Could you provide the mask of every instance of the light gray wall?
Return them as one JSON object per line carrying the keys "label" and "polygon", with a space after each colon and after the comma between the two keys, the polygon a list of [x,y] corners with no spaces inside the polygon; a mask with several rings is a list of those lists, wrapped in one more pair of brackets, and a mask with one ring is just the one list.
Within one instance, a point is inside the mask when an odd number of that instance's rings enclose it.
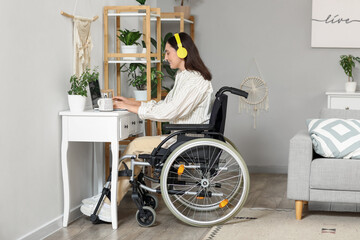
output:
{"label": "light gray wall", "polygon": [[[192,11],[196,18],[196,42],[203,58],[214,75],[213,85],[216,90],[224,85],[238,86],[246,75],[251,59],[255,57],[265,80],[269,84],[270,94],[270,111],[258,116],[257,129],[253,131],[251,116],[237,113],[237,97],[230,97],[226,135],[234,141],[251,169],[276,172],[286,172],[289,139],[298,129],[303,128],[306,117],[315,117],[326,103],[324,91],[342,90],[346,78],[338,63],[340,55],[349,53],[359,56],[359,49],[311,49],[310,44],[311,20],[311,1],[259,0],[223,0],[191,0]],[[61,175],[60,154],[61,127],[58,112],[68,108],[66,92],[69,87],[69,78],[72,73],[72,25],[71,20],[60,15],[61,10],[73,13],[75,1],[15,0],[0,2],[0,50],[1,88],[3,105],[0,120],[0,158],[2,165],[0,169],[0,183],[1,200],[0,239],[15,239],[25,235],[61,216],[63,209],[62,179]],[[92,159],[92,144],[77,143],[70,145],[69,154],[73,199],[70,207],[76,207],[84,197],[91,195]],[[102,36],[102,6],[107,5],[136,5],[135,0],[117,1],[78,0],[76,14],[90,17],[96,15],[101,16],[91,27],[94,46],[92,53],[92,66],[98,65],[102,74],[103,49]],[[164,7],[163,11],[172,11],[172,6],[180,3],[169,0],[149,0],[153,6]]]}
{"label": "light gray wall", "polygon": [[[92,23],[91,31],[94,47],[92,51],[92,66],[99,66],[101,77],[103,72],[103,29],[102,10],[105,5],[138,5],[135,0],[118,1],[112,0],[99,1],[95,0],[66,0],[58,1],[35,0],[31,1],[21,0],[0,1],[0,27],[1,31],[0,44],[0,77],[2,97],[2,105],[0,121],[0,186],[1,198],[0,239],[17,239],[32,232],[62,215],[63,206],[62,182],[60,156],[61,126],[59,111],[68,109],[67,98],[67,91],[70,85],[68,80],[73,73],[73,25],[71,19],[60,15],[61,10],[73,14],[76,1],[77,3],[75,15],[91,17],[97,15],[101,18]],[[71,208],[78,206],[82,199],[92,194],[92,145],[88,143],[74,143],[69,146],[69,166],[72,185],[71,190],[72,195]]]}
{"label": "light gray wall", "polygon": [[[252,171],[287,172],[287,163],[289,139],[300,129],[305,127],[305,118],[317,117],[321,108],[326,106],[325,91],[343,91],[346,77],[339,63],[340,55],[347,54],[360,55],[359,49],[329,49],[311,48],[311,1],[295,0],[291,1],[281,0],[227,0],[223,1],[213,0],[184,1],[191,6],[191,11],[195,18],[195,40],[203,59],[212,72],[214,89],[218,89],[225,85],[238,87],[247,74],[253,72],[253,64],[251,59],[255,58],[262,74],[269,87],[269,100],[270,108],[268,112],[262,113],[258,116],[256,131],[252,127],[253,121],[251,115],[238,112],[238,97],[231,96],[229,100],[226,134],[236,145],[248,165]],[[171,9],[170,3],[178,5],[179,1],[158,0],[159,5]],[[357,66],[355,80],[359,82],[359,70]]]}

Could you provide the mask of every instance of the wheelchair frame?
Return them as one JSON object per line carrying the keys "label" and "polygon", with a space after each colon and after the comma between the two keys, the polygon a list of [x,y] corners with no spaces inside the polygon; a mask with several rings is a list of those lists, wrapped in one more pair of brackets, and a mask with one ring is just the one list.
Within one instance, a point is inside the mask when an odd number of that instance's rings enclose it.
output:
{"label": "wheelchair frame", "polygon": [[[121,157],[119,161],[119,169],[124,159],[131,159],[130,170],[125,163],[125,170],[119,171],[118,176],[128,176],[132,187],[132,198],[138,209],[136,219],[139,225],[145,227],[152,226],[156,220],[156,214],[154,210],[158,205],[158,200],[156,195],[149,193],[161,193],[165,203],[172,213],[179,219],[188,224],[201,227],[207,227],[223,223],[232,218],[242,208],[248,195],[250,182],[248,170],[244,161],[232,142],[223,135],[226,112],[227,96],[223,93],[227,91],[247,98],[247,93],[235,88],[223,87],[217,93],[209,124],[188,124],[182,125],[170,124],[163,128],[176,131],[165,138],[151,154],[127,155]],[[110,176],[91,218],[92,223],[100,222],[97,213],[105,195],[110,198]],[[134,173],[137,166],[142,167],[154,167],[155,178],[145,175],[141,172],[136,177]],[[160,188],[156,189],[146,186],[144,179],[160,184]],[[167,149],[161,148],[166,142],[176,136],[178,140]],[[189,137],[185,134],[195,134],[203,134],[204,137]],[[145,161],[136,161],[137,157]]]}

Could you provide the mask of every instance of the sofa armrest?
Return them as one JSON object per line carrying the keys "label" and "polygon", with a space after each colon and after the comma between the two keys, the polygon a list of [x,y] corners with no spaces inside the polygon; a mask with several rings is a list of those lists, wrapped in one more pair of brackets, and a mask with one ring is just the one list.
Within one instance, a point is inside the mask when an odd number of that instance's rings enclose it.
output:
{"label": "sofa armrest", "polygon": [[307,130],[302,130],[295,135],[290,141],[289,151],[288,168],[288,173],[287,196],[289,199],[309,201],[310,179],[310,173],[311,163],[313,159],[313,151],[312,142]]}

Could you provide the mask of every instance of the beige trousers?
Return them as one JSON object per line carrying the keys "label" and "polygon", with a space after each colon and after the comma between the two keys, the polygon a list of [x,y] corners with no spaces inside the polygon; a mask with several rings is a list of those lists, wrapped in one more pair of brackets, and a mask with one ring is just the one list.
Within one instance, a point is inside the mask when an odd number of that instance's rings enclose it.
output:
{"label": "beige trousers", "polygon": [[[162,140],[162,136],[143,136],[145,137],[140,137],[136,138],[131,142],[130,143],[125,150],[123,155],[128,155],[126,154],[133,155],[146,154],[150,154],[153,150],[155,148],[160,144]],[[128,177],[123,176],[118,178],[118,184],[117,201],[118,205],[123,198],[127,192],[131,185],[129,181],[129,177]],[[136,166],[134,170],[134,175],[137,176],[140,172],[142,167]],[[131,164],[131,159],[125,159],[123,162],[127,165],[130,170]],[[121,164],[119,170],[124,170],[125,168],[123,164]],[[109,203],[109,199],[106,199],[106,202]],[[137,161],[142,161],[141,159],[137,159]]]}

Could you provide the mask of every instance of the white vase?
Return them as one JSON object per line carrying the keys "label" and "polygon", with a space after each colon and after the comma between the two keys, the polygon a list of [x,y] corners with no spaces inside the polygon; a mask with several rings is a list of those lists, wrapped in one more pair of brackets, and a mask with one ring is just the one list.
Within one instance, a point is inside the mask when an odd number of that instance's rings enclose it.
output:
{"label": "white vase", "polygon": [[[121,45],[121,52],[124,53],[137,53],[137,47],[138,49],[137,45]],[[123,57],[123,60],[136,60],[136,57]]]}
{"label": "white vase", "polygon": [[346,82],[345,85],[345,91],[348,92],[354,92],[356,91],[356,87],[357,83],[355,82]]}
{"label": "white vase", "polygon": [[[143,54],[146,54],[146,48],[143,48],[142,51]],[[146,56],[145,58],[140,58],[140,60],[146,60]]]}
{"label": "white vase", "polygon": [[86,98],[86,97],[79,95],[68,95],[68,101],[69,107],[71,112],[83,112],[85,108]]}
{"label": "white vase", "polygon": [[147,90],[134,90],[135,99],[138,101],[146,101],[147,99]]}

